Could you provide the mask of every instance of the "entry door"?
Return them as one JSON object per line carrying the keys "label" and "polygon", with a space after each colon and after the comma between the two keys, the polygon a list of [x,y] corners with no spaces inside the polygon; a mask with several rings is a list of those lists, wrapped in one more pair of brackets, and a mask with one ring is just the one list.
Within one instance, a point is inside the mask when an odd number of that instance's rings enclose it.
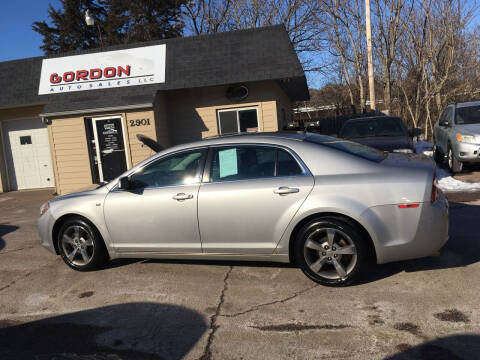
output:
{"label": "entry door", "polygon": [[239,146],[218,149],[214,150],[212,158],[210,182],[201,184],[198,202],[198,217],[203,250],[208,253],[239,254],[272,254],[289,223],[313,187],[313,177],[295,160],[294,156],[285,150],[271,147]]}
{"label": "entry door", "polygon": [[99,169],[100,181],[110,181],[120,175],[127,170],[127,162],[123,124],[121,117],[112,117],[108,118],[92,118],[97,152],[97,157],[99,160]]}
{"label": "entry door", "polygon": [[29,119],[27,120],[18,120],[6,121],[3,126],[10,184],[10,189],[15,190],[50,187],[55,186],[48,133],[46,126],[42,123],[40,119]]}

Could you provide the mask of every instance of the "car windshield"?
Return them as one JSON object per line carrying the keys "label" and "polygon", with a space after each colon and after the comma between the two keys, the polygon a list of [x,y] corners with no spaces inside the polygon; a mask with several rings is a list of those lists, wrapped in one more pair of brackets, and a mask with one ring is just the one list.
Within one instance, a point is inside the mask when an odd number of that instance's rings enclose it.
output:
{"label": "car windshield", "polygon": [[460,125],[469,124],[479,124],[480,122],[480,105],[476,106],[460,107],[456,109],[456,115],[455,120],[456,124]]}
{"label": "car windshield", "polygon": [[376,137],[385,136],[390,137],[407,136],[407,131],[400,118],[395,118],[386,117],[382,118],[378,118],[369,120],[354,121],[346,122],[341,132],[341,137],[348,139],[371,137]]}
{"label": "car windshield", "polygon": [[357,156],[370,161],[379,162],[383,161],[386,157],[385,153],[376,149],[357,143],[350,141],[342,139],[338,139],[333,137],[322,135],[314,134],[310,134],[305,140],[305,141],[318,144],[344,152],[352,155]]}

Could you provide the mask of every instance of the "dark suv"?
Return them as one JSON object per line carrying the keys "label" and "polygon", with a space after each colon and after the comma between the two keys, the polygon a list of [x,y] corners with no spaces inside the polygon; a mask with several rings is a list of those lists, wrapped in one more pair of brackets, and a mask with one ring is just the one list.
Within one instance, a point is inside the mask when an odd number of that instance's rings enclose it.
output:
{"label": "dark suv", "polygon": [[358,118],[349,120],[345,123],[339,133],[339,137],[354,141],[384,151],[393,152],[414,153],[414,147],[412,137],[417,136],[422,132],[417,128],[408,130],[401,119],[397,117],[385,116],[376,116],[374,117]]}

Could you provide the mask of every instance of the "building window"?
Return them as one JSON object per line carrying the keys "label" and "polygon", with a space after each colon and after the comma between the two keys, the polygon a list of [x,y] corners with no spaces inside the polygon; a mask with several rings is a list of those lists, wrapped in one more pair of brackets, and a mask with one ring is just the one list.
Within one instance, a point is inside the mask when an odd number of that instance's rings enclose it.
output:
{"label": "building window", "polygon": [[31,136],[20,136],[20,144],[23,145],[32,144]]}
{"label": "building window", "polygon": [[243,132],[258,132],[258,110],[255,106],[255,108],[245,108],[222,110],[218,110],[218,122],[219,134],[227,134]]}

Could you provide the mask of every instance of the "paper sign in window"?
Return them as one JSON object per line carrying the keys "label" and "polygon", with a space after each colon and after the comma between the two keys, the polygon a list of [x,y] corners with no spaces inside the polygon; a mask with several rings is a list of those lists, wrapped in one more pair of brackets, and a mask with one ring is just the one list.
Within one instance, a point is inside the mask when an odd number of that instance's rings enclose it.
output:
{"label": "paper sign in window", "polygon": [[237,153],[236,149],[228,149],[219,151],[219,162],[220,178],[223,178],[229,176],[238,174]]}

